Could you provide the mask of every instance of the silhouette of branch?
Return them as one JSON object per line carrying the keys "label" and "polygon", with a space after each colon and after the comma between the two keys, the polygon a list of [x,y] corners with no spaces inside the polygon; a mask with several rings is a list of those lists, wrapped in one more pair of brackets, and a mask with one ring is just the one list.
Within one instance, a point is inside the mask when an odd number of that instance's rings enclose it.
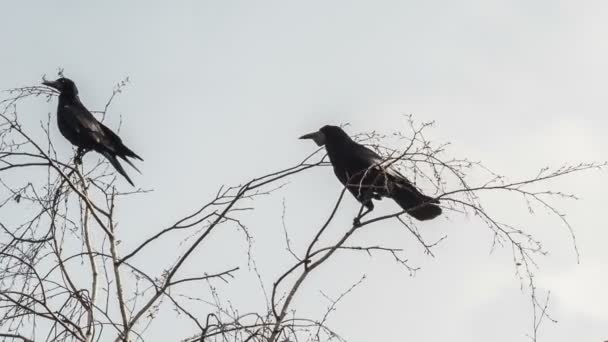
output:
{"label": "silhouette of branch", "polygon": [[[346,341],[328,325],[328,319],[344,298],[364,281],[364,275],[334,299],[321,292],[330,304],[318,319],[301,317],[295,300],[307,289],[303,284],[314,280],[313,274],[323,274],[323,265],[339,254],[349,257],[360,253],[377,259],[395,262],[412,275],[420,269],[407,259],[407,252],[388,241],[371,244],[352,242],[358,233],[389,221],[399,224],[425,255],[435,256],[434,249],[446,236],[431,240],[407,213],[438,199],[446,216],[465,216],[482,221],[493,232],[492,248],[503,246],[511,249],[517,277],[530,296],[533,312],[533,325],[529,338],[536,342],[543,322],[556,322],[549,314],[549,293],[543,297],[533,281],[538,268],[537,258],[547,253],[525,223],[504,223],[483,206],[480,193],[516,194],[533,214],[537,207],[558,218],[568,230],[578,258],[579,253],[574,229],[552,201],[577,199],[575,195],[540,187],[555,179],[605,167],[607,163],[582,163],[542,169],[531,177],[512,181],[475,161],[446,155],[449,144],[429,141],[426,131],[434,126],[433,122],[418,124],[408,115],[406,130],[388,136],[368,131],[354,137],[385,157],[373,167],[375,171],[393,169],[403,173],[415,187],[423,188],[432,198],[419,206],[379,216],[356,214],[352,225],[340,226],[336,219],[344,201],[346,187],[342,189],[319,223],[302,246],[288,235],[286,203],[284,199],[280,224],[290,262],[278,276],[270,278],[260,271],[252,252],[255,232],[247,226],[242,213],[252,213],[261,198],[274,196],[298,176],[301,181],[312,168],[331,166],[324,148],[319,148],[291,166],[256,177],[247,176],[245,182],[234,186],[220,186],[214,197],[192,205],[184,214],[167,213],[175,218],[170,225],[158,227],[139,241],[130,241],[128,252],[121,251],[122,234],[118,227],[118,210],[129,196],[145,194],[149,190],[120,191],[114,171],[103,158],[77,165],[72,158],[63,159],[55,150],[50,132],[51,116],[31,127],[21,122],[17,109],[22,101],[42,99],[50,102],[58,93],[46,87],[11,88],[6,99],[0,100],[0,188],[0,212],[11,212],[10,219],[0,218],[0,322],[2,339],[28,341],[144,341],[146,329],[171,308],[177,317],[186,318],[194,332],[175,331],[175,336],[185,341],[277,342],[282,341]],[[259,284],[251,286],[252,297],[262,292],[265,308],[243,313],[230,298],[224,300],[221,285],[230,282],[245,282],[247,270],[233,264],[210,270],[198,267],[197,256],[203,251],[210,251],[212,233],[226,226],[234,227],[247,243],[243,250],[249,270]],[[128,78],[116,85],[102,110],[93,112],[106,118],[114,100],[128,82]],[[164,265],[150,265],[150,256],[158,253],[158,246],[162,246]],[[360,181],[360,191],[386,190],[387,182],[366,188]],[[219,260],[207,259],[212,264],[220,264]],[[188,270],[192,263],[197,271]]]}

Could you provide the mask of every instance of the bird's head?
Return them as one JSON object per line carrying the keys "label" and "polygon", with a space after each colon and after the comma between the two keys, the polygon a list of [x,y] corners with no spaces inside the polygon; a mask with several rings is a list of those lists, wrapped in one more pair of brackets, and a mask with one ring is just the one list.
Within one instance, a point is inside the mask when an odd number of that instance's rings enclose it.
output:
{"label": "bird's head", "polygon": [[62,94],[75,96],[78,95],[78,89],[73,81],[64,77],[62,77],[54,81],[50,81],[44,80],[42,84],[53,88],[57,90]]}
{"label": "bird's head", "polygon": [[312,139],[318,146],[322,146],[329,142],[335,142],[340,141],[346,139],[350,140],[347,134],[338,126],[326,125],[317,131],[312,133],[306,134],[300,137],[299,139]]}

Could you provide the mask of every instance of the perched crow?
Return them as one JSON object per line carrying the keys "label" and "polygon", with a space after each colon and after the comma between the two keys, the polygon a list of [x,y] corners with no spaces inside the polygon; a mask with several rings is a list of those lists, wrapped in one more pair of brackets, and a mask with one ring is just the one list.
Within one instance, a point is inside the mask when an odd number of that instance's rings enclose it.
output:
{"label": "perched crow", "polygon": [[441,207],[431,203],[439,203],[439,201],[423,194],[407,179],[380,157],[377,153],[354,141],[339,127],[327,125],[316,132],[304,135],[299,139],[313,139],[318,146],[325,145],[330,161],[333,166],[335,174],[341,183],[353,194],[355,198],[368,209],[364,214],[360,212],[356,221],[373,210],[374,206],[372,200],[384,197],[390,197],[410,215],[419,220],[431,220],[442,213]]}
{"label": "perched crow", "polygon": [[57,89],[60,92],[58,104],[57,119],[59,129],[62,134],[67,140],[78,148],[76,162],[80,163],[83,155],[91,149],[105,156],[118,172],[125,177],[130,184],[134,185],[117,158],[121,158],[131,165],[135,170],[140,171],[126,157],[136,158],[142,161],[144,160],[124,145],[120,137],[96,119],[82,103],[78,96],[78,90],[74,82],[67,78],[62,77],[54,81],[45,81],[41,84]]}

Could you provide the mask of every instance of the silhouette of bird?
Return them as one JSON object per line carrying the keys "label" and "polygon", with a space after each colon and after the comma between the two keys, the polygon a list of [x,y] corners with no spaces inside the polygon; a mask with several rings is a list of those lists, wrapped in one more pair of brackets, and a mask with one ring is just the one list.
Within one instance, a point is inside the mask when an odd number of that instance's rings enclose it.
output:
{"label": "silhouette of bird", "polygon": [[80,164],[82,156],[90,150],[96,151],[104,156],[122,176],[124,176],[129,183],[134,186],[131,180],[117,158],[121,158],[139,172],[139,171],[127,157],[139,159],[143,162],[143,159],[123,144],[121,138],[111,130],[96,119],[82,103],[78,96],[78,89],[73,81],[64,77],[62,77],[54,81],[45,81],[41,84],[54,88],[60,92],[57,113],[57,121],[60,132],[69,142],[78,148],[75,160]]}
{"label": "silhouette of bird", "polygon": [[329,158],[338,179],[367,210],[362,214],[363,206],[354,223],[358,224],[360,219],[374,209],[373,199],[379,200],[383,197],[391,198],[410,215],[419,220],[430,220],[440,215],[442,211],[438,205],[439,201],[423,194],[406,178],[373,151],[351,139],[341,128],[336,126],[326,125],[316,132],[304,135],[299,139],[313,139],[318,146],[325,146]]}

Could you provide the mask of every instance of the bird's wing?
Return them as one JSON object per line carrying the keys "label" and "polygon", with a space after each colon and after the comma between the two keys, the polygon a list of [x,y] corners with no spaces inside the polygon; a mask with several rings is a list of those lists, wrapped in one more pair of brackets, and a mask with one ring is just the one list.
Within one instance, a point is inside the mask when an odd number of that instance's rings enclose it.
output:
{"label": "bird's wing", "polygon": [[[425,195],[418,190],[418,188],[403,175],[399,171],[395,165],[395,159],[390,159],[386,160],[373,151],[361,145],[360,146],[358,154],[367,159],[368,161],[373,162],[373,167],[387,176],[386,178],[380,178],[382,182],[389,181],[385,184],[388,185],[388,192],[393,193],[408,194],[410,200],[413,198],[424,201],[430,200],[431,198]],[[435,199],[432,203],[439,203]]]}
{"label": "bird's wing", "polygon": [[67,104],[60,108],[62,124],[77,134],[79,138],[84,140],[90,144],[102,144],[106,134],[101,123],[80,103],[73,104]]}
{"label": "bird's wing", "polygon": [[[110,129],[97,120],[80,102],[75,104],[65,106],[65,110],[70,114],[65,116],[68,124],[72,130],[76,131],[79,138],[98,148],[99,152],[105,151],[122,156],[125,155],[125,148],[120,137]],[[142,159],[128,149],[126,155],[132,155],[140,159]]]}
{"label": "bird's wing", "polygon": [[356,147],[352,149],[353,153],[352,158],[359,159],[362,164],[369,165],[366,167],[373,167],[379,171],[382,170],[382,172],[388,175],[390,179],[399,183],[404,184],[411,185],[411,183],[406,177],[402,175],[394,164],[395,161],[391,159],[387,160],[372,150],[363,145],[356,143]]}
{"label": "bird's wing", "polygon": [[385,172],[381,165],[383,161],[382,157],[372,150],[358,143],[352,142],[351,145],[343,149],[345,165],[344,169],[348,172],[344,180],[340,179],[343,183],[347,182],[354,185],[354,187],[358,192],[365,190],[366,195],[371,196],[375,198],[379,198],[381,192],[385,191],[377,187],[379,184],[383,184],[386,179],[383,175]]}
{"label": "bird's wing", "polygon": [[106,126],[100,123],[100,125],[104,133],[104,135],[106,139],[105,144],[109,149],[115,153],[119,153],[119,150],[124,146],[120,137],[109,128]]}
{"label": "bird's wing", "polygon": [[375,152],[365,146],[358,143],[353,143],[353,147],[345,150],[349,152],[349,159],[353,160],[363,165],[370,165],[368,166],[378,165],[383,162],[383,158]]}

